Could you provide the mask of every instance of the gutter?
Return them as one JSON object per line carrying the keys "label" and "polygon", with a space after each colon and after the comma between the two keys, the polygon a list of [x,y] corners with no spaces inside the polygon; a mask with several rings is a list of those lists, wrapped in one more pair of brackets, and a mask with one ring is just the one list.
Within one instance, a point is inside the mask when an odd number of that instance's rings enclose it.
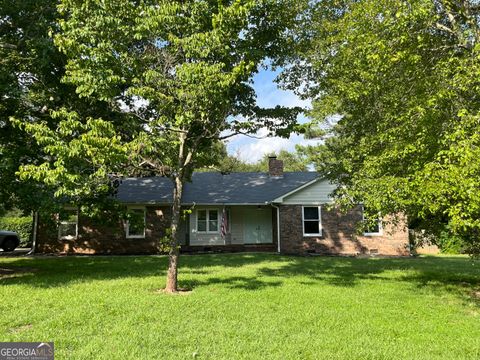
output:
{"label": "gutter", "polygon": [[271,206],[277,210],[277,247],[277,251],[280,255],[281,252],[280,239],[280,211],[279,207],[275,205],[272,203],[270,203]]}

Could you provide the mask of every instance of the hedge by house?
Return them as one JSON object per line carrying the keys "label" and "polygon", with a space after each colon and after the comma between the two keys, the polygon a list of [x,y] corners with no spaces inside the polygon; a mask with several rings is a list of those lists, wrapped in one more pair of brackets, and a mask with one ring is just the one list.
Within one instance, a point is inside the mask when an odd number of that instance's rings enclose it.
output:
{"label": "hedge by house", "polygon": [[13,231],[17,232],[20,238],[20,247],[31,247],[32,241],[32,235],[31,237],[32,229],[32,218],[28,216],[24,217],[0,217],[0,229],[3,230]]}

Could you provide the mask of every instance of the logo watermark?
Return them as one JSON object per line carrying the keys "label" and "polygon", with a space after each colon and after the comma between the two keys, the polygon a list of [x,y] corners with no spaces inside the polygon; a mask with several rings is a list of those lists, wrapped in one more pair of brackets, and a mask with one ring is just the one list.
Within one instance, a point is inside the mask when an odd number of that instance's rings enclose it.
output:
{"label": "logo watermark", "polygon": [[54,342],[0,342],[0,360],[54,360]]}

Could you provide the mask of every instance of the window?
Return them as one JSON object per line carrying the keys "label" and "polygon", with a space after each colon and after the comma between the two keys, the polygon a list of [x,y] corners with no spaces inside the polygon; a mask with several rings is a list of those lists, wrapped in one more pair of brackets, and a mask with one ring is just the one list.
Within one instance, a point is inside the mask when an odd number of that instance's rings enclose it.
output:
{"label": "window", "polygon": [[200,232],[206,232],[207,230],[207,211],[205,210],[198,210],[197,213],[197,231]]}
{"label": "window", "polygon": [[382,226],[382,222],[380,216],[378,218],[374,219],[368,219],[365,215],[365,210],[363,206],[362,207],[362,216],[364,224],[364,235],[367,236],[373,236],[382,235],[383,231]]}
{"label": "window", "polygon": [[197,210],[197,232],[215,233],[219,231],[219,213],[217,209],[203,210]]}
{"label": "window", "polygon": [[129,208],[127,213],[126,234],[126,238],[145,238],[145,208]]}
{"label": "window", "polygon": [[64,208],[59,214],[58,235],[59,239],[64,240],[69,240],[76,239],[78,235],[78,210],[73,208]]}
{"label": "window", "polygon": [[209,213],[209,225],[208,230],[211,232],[218,232],[218,210],[211,210],[207,213]]}
{"label": "window", "polygon": [[322,236],[321,215],[321,207],[319,206],[310,207],[304,206],[303,209],[303,236]]}

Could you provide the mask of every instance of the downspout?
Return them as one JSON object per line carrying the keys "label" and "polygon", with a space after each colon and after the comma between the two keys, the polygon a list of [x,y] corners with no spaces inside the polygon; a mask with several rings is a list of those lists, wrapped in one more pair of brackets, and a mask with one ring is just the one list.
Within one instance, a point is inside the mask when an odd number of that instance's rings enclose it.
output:
{"label": "downspout", "polygon": [[34,211],[33,217],[34,219],[32,239],[32,248],[29,252],[28,254],[35,254],[37,236],[38,218],[38,212],[36,211]]}
{"label": "downspout", "polygon": [[280,212],[279,207],[271,203],[271,206],[277,210],[277,247],[277,251],[280,255],[281,250],[280,241]]}

